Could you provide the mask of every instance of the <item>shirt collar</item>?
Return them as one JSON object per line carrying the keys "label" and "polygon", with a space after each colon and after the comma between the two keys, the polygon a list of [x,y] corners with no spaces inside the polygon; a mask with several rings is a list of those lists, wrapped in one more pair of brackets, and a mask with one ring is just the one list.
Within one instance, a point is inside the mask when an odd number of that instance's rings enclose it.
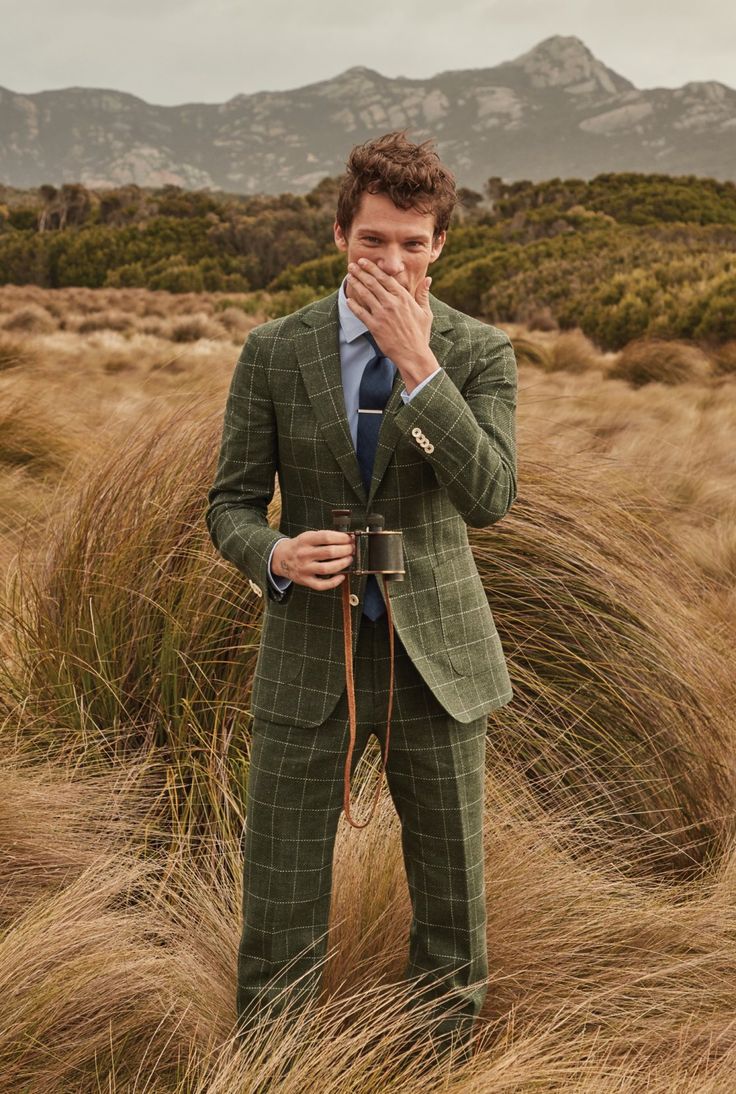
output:
{"label": "shirt collar", "polygon": [[351,343],[363,335],[368,331],[368,327],[352,312],[347,302],[347,297],[345,291],[345,286],[347,278],[345,278],[341,284],[339,291],[338,298],[339,321],[342,334],[347,343]]}

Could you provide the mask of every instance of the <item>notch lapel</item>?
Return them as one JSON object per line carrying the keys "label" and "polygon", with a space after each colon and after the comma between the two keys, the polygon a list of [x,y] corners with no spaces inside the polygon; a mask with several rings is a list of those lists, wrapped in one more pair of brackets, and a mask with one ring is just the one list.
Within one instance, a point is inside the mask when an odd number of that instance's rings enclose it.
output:
{"label": "notch lapel", "polygon": [[361,503],[365,507],[367,498],[350,432],[346,411],[339,352],[338,293],[334,293],[317,302],[301,316],[303,329],[296,339],[296,351],[304,384],[323,437]]}

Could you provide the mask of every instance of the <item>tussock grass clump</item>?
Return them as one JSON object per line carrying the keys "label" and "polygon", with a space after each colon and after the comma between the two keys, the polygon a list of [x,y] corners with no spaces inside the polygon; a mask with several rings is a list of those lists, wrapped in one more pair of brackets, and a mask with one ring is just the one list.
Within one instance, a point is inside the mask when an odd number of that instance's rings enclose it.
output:
{"label": "tussock grass clump", "polygon": [[[48,485],[36,476],[26,472],[23,467],[8,468],[0,465],[0,569],[5,577],[11,560],[15,558],[18,548],[18,540],[28,528],[42,529],[48,497]],[[4,629],[12,624],[2,613],[2,603],[0,599],[0,638]],[[2,694],[0,690],[0,709],[2,709]],[[0,661],[3,652],[0,647]]]}
{"label": "tussock grass clump", "polygon": [[15,311],[2,322],[3,329],[13,332],[23,332],[29,334],[42,334],[49,333],[57,329],[58,323],[46,308],[38,304],[29,304]]}
{"label": "tussock grass clump", "polygon": [[501,747],[524,769],[543,800],[551,806],[573,795],[581,807],[580,823],[591,842],[634,838],[648,846],[651,871],[688,875],[732,838],[734,782],[731,772],[728,712],[718,702],[730,668],[712,648],[708,626],[677,590],[694,579],[667,539],[636,511],[644,502],[633,480],[622,485],[618,494],[606,480],[606,468],[582,459],[558,468],[524,459],[520,474],[521,494],[498,529],[468,531],[509,662],[516,696],[490,730]]}
{"label": "tussock grass clump", "polygon": [[154,336],[163,339],[170,340],[171,324],[169,320],[160,316],[153,315],[145,317],[139,321],[138,329],[141,333]]}
{"label": "tussock grass clump", "polygon": [[[638,880],[623,877],[620,858],[598,852],[578,823],[585,810],[585,792],[552,814],[531,785],[521,785],[517,767],[498,765],[488,776],[487,876],[491,883],[488,935],[493,977],[483,1018],[507,1023],[502,1034],[491,1026],[484,1089],[615,1091],[719,1090],[707,1081],[727,1080],[736,1058],[736,1037],[732,1021],[735,917],[727,880],[733,875],[734,845],[730,844],[712,872],[689,885],[643,881],[648,851],[646,842],[632,839],[625,865]],[[506,1056],[514,1043],[517,1051],[512,1062]]]}
{"label": "tussock grass clump", "polygon": [[76,329],[79,334],[85,334],[101,330],[127,331],[134,328],[134,320],[130,313],[120,310],[104,310],[89,314],[78,323]]}
{"label": "tussock grass clump", "polygon": [[6,1090],[42,1090],[51,1094],[99,1090],[99,1076],[109,1090],[133,1089],[147,1071],[155,1069],[157,1083],[175,1087],[182,1052],[204,1040],[197,1027],[202,1025],[202,1016],[195,1016],[195,991],[207,990],[193,962],[188,986],[177,972],[173,930],[149,912],[136,912],[130,896],[144,885],[151,868],[133,860],[107,855],[101,856],[64,890],[32,906],[6,930],[0,943],[0,974],[6,987],[0,1003],[0,1056],[3,1061],[3,1082]]}
{"label": "tussock grass clump", "polygon": [[255,319],[244,312],[242,308],[230,306],[217,312],[217,318],[220,324],[236,339],[244,339],[245,335],[251,330],[256,323]]}
{"label": "tussock grass clump", "polygon": [[[141,831],[145,813],[144,785],[142,776],[131,763],[126,769],[95,771],[91,763],[77,772],[62,765],[40,764],[22,740],[13,752],[4,754],[0,762],[0,793],[2,820],[0,867],[0,922],[5,926],[13,922],[35,902],[63,889],[98,860],[102,851],[120,851]],[[4,739],[10,736],[6,725]]]}
{"label": "tussock grass clump", "polygon": [[549,368],[550,356],[549,345],[530,338],[519,335],[511,338],[518,366],[529,365],[545,370]]}
{"label": "tussock grass clump", "polygon": [[37,357],[26,338],[0,332],[0,372],[11,369],[26,369],[36,363]]}
{"label": "tussock grass clump", "polygon": [[546,331],[536,337],[529,337],[523,333],[511,335],[518,365],[530,365],[547,372],[558,372],[581,373],[596,368],[602,368],[604,357],[588,337],[580,330],[576,328],[571,330],[552,334]]}
{"label": "tussock grass clump", "polygon": [[736,339],[722,344],[713,354],[714,368],[717,374],[730,375],[736,373]]}
{"label": "tussock grass clump", "polygon": [[549,344],[549,356],[546,366],[550,371],[565,371],[573,373],[580,373],[601,366],[602,356],[600,352],[591,340],[580,330],[580,329],[576,328],[569,331],[560,332]]}
{"label": "tussock grass clump", "polygon": [[102,370],[108,374],[133,373],[137,371],[138,366],[136,361],[132,359],[132,355],[118,352],[106,355],[102,363]]}
{"label": "tussock grass clump", "polygon": [[22,467],[31,474],[40,476],[57,475],[63,470],[77,449],[72,435],[66,435],[61,431],[58,420],[54,419],[43,405],[35,406],[23,400],[15,399],[0,406],[0,466]]}
{"label": "tussock grass clump", "polygon": [[204,315],[194,315],[187,318],[178,319],[171,324],[170,339],[175,342],[189,342],[201,339],[209,339],[222,338],[224,334],[223,328]]}
{"label": "tussock grass clump", "polygon": [[62,727],[111,753],[154,740],[186,755],[201,726],[224,741],[243,722],[258,639],[256,620],[261,607],[245,580],[215,553],[204,523],[207,490],[213,477],[221,426],[190,405],[126,436],[124,447],[114,439],[110,456],[89,473],[61,516],[49,530],[44,564],[23,570],[11,609],[17,622],[13,675],[5,684],[56,725],[52,737],[59,747]]}
{"label": "tussock grass clump", "polygon": [[[595,369],[604,370],[606,366],[606,358],[599,348],[578,328],[560,331],[555,331],[550,328],[528,326],[510,334],[519,365],[530,365],[546,372],[566,372],[574,374],[584,373]],[[530,336],[528,332],[538,332]]]}
{"label": "tussock grass clump", "polygon": [[693,381],[703,381],[712,374],[712,366],[706,353],[695,345],[683,341],[652,338],[642,338],[631,341],[623,348],[608,374],[611,379],[622,379],[637,387],[652,382],[668,384],[678,384]]}

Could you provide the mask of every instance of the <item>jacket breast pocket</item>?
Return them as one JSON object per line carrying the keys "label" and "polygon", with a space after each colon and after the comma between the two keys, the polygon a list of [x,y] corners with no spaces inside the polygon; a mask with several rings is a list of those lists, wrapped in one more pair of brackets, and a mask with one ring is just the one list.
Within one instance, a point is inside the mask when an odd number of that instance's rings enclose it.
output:
{"label": "jacket breast pocket", "polygon": [[499,639],[487,598],[472,555],[468,552],[459,552],[435,567],[434,576],[440,611],[440,622],[449,660],[458,673],[468,676],[488,671],[497,656]]}

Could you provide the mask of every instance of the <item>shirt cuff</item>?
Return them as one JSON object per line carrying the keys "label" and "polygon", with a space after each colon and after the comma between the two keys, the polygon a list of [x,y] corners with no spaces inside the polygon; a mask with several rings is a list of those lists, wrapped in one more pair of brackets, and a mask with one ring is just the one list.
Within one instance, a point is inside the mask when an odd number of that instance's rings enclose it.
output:
{"label": "shirt cuff", "polygon": [[405,390],[401,392],[401,397],[404,403],[410,402],[417,393],[433,378],[441,371],[441,366],[437,366],[436,370],[423,380],[413,389],[411,393],[407,393]]}
{"label": "shirt cuff", "polygon": [[277,541],[272,548],[268,560],[268,577],[272,584],[278,591],[282,592],[286,590],[292,582],[290,579],[279,576],[273,574],[271,567],[272,556],[279,540]]}

